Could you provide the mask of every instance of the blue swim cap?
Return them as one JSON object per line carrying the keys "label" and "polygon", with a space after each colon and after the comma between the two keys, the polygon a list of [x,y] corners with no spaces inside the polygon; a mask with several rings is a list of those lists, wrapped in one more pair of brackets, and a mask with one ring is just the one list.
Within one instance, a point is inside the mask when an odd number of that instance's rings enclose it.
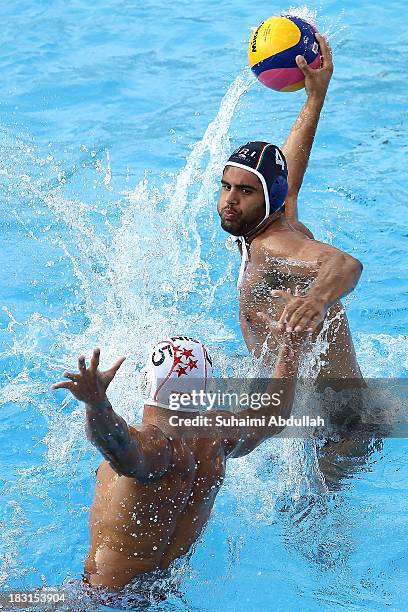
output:
{"label": "blue swim cap", "polygon": [[277,211],[283,206],[288,190],[288,183],[287,178],[288,174],[286,160],[284,155],[278,147],[270,143],[259,141],[253,141],[241,146],[233,152],[226,164],[226,166],[238,167],[253,173],[259,178],[263,187],[265,202],[265,217],[253,231],[257,230],[271,214]]}

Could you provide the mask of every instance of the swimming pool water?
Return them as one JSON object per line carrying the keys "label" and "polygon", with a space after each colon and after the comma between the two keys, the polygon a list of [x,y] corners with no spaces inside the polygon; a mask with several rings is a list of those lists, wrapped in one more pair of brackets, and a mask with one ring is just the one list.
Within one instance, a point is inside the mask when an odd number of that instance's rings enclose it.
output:
{"label": "swimming pool water", "polygon": [[[282,142],[304,99],[304,93],[277,94],[256,83],[245,67],[249,27],[288,7],[228,0],[167,3],[156,0],[133,4],[117,0],[56,2],[11,3],[0,7],[2,98],[0,105],[0,164],[2,247],[1,283],[1,476],[0,589],[33,589],[79,577],[87,547],[87,517],[99,455],[84,438],[83,409],[62,392],[53,394],[49,388],[67,367],[75,367],[76,355],[101,345],[104,366],[121,353],[128,357],[110,393],[112,403],[128,421],[139,418],[143,407],[133,371],[143,362],[151,342],[171,332],[200,336],[214,355],[220,374],[243,373],[250,363],[238,329],[235,280],[239,263],[235,252],[225,248],[226,235],[219,229],[215,206],[222,161],[239,142],[254,139]],[[184,601],[174,598],[160,605],[160,610],[359,610],[408,609],[406,440],[386,440],[337,493],[322,494],[315,480],[315,456],[308,446],[278,439],[230,465],[210,521],[183,578]],[[345,301],[362,371],[369,377],[407,377],[406,190],[407,113],[404,77],[408,36],[402,22],[404,4],[399,0],[386,4],[378,2],[308,3],[322,30],[328,32],[334,49],[335,71],[300,199],[300,217],[320,239],[342,248],[364,261],[364,274],[355,292]]]}

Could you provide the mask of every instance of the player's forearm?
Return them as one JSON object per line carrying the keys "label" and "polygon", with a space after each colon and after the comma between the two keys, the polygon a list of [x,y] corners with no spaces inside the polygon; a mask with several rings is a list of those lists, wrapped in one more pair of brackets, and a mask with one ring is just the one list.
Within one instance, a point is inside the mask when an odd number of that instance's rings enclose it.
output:
{"label": "player's forearm", "polygon": [[279,384],[280,399],[280,403],[277,409],[279,415],[286,419],[289,417],[292,410],[298,373],[299,361],[299,351],[284,345],[280,349],[274,369],[273,375],[274,379],[282,379],[278,381],[273,381],[273,385]]}
{"label": "player's forearm", "polygon": [[130,444],[130,436],[128,427],[126,421],[121,417],[115,413],[107,397],[102,403],[94,404],[86,404],[86,430],[87,436],[90,441],[107,459],[118,458]]}
{"label": "player's forearm", "polygon": [[288,169],[288,193],[285,205],[285,212],[288,217],[297,218],[297,196],[301,187],[313,144],[321,111],[324,103],[325,95],[312,96],[307,99],[282,148],[284,154],[286,158]]}
{"label": "player's forearm", "polygon": [[273,378],[281,378],[291,380],[295,379],[297,377],[299,362],[299,356],[298,351],[284,344],[280,348],[274,368],[273,375],[272,373]]}
{"label": "player's forearm", "polygon": [[280,416],[287,418],[290,413],[292,408],[298,372],[299,360],[298,348],[296,350],[284,344],[280,349],[278,355],[271,378],[265,392],[265,398],[270,398],[270,402],[266,402],[259,409],[255,410],[251,408],[238,413],[240,417],[246,416],[255,417],[264,417],[268,419],[272,416]]}
{"label": "player's forearm", "polygon": [[317,277],[306,295],[319,300],[328,308],[337,301],[353,291],[358,282],[362,272],[363,267],[360,261],[345,253],[340,253],[337,255],[329,257],[321,263]]}
{"label": "player's forearm", "polygon": [[266,439],[279,433],[285,427],[271,422],[271,418],[279,419],[280,417],[286,420],[291,415],[295,393],[298,368],[298,351],[284,345],[280,350],[273,373],[273,377],[269,382],[268,387],[262,395],[261,405],[258,409],[250,408],[237,413],[238,418],[263,419],[267,427],[265,428],[254,426],[247,428],[238,428],[234,435],[225,437],[234,440],[234,448],[229,456],[234,457],[242,456],[250,452]]}

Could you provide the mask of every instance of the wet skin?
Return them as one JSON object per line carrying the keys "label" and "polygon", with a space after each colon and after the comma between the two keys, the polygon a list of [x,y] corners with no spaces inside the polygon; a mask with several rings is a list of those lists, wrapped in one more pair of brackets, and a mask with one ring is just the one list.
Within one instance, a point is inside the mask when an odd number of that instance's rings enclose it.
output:
{"label": "wet skin", "polygon": [[[287,302],[281,294],[274,295],[275,290],[298,292],[301,297],[306,295],[319,273],[319,262],[322,257],[337,257],[340,269],[342,264],[341,256],[350,257],[334,248],[311,239],[309,230],[297,221],[288,221],[283,213],[277,212],[271,218],[271,222],[257,235],[247,242],[249,258],[239,296],[241,329],[248,348],[257,357],[261,356],[267,367],[276,356],[277,344],[259,317],[259,312],[268,313],[273,319],[280,320]],[[239,168],[227,167],[223,173],[221,190],[218,203],[218,209],[223,229],[234,235],[238,236],[251,232],[263,218],[265,207],[262,186],[258,178],[252,173]],[[327,342],[327,349],[321,356],[318,379],[339,378],[361,378],[361,373],[358,365],[346,315],[340,302],[336,302],[326,309],[325,318],[327,322],[324,331],[324,338]],[[323,326],[316,318],[312,325],[314,342],[318,338]]]}
{"label": "wet skin", "polygon": [[[158,569],[167,569],[175,558],[185,555],[199,536],[209,517],[211,509],[225,474],[226,448],[220,439],[215,435],[213,439],[181,438],[171,441],[172,457],[170,469],[161,478],[146,480],[121,476],[104,460],[100,466],[97,475],[97,483],[89,520],[91,544],[85,564],[85,571],[91,585],[101,585],[114,589],[123,587],[136,575]],[[155,426],[146,424],[138,427],[148,437],[163,438],[163,433]],[[155,407],[151,407],[146,412],[154,422]]]}
{"label": "wet skin", "polygon": [[[156,570],[166,570],[174,559],[186,554],[197,539],[207,521],[216,496],[224,477],[226,459],[246,455],[264,441],[282,430],[283,426],[272,426],[265,429],[257,427],[249,428],[244,434],[238,426],[214,426],[206,429],[192,430],[188,423],[183,426],[173,424],[170,419],[176,412],[145,404],[142,425],[128,426],[125,420],[114,411],[105,393],[125,358],[119,358],[106,372],[99,369],[100,350],[95,348],[88,368],[83,355],[78,358],[78,372],[65,372],[64,376],[67,380],[55,383],[52,389],[68,389],[79,400],[85,403],[87,437],[105,457],[97,472],[97,484],[90,515],[90,548],[85,564],[85,578],[92,587],[98,585],[113,589],[121,589],[137,576]],[[275,392],[280,392],[280,403],[263,406],[256,411],[256,417],[289,416],[293,405],[299,357],[303,342],[302,336],[294,333],[276,334],[280,347],[272,377],[267,389],[270,398]],[[236,413],[243,417],[254,417],[254,411],[250,408]],[[210,411],[213,417],[230,417],[230,412]],[[197,413],[182,412],[183,418],[193,418]],[[267,317],[265,321],[274,330],[274,323]]]}

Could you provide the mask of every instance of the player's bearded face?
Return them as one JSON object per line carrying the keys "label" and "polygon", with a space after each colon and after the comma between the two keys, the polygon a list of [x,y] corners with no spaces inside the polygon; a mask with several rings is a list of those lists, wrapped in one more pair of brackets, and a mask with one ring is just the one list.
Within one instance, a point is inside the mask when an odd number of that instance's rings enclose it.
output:
{"label": "player's bearded face", "polygon": [[257,176],[250,172],[236,167],[227,166],[224,171],[222,179],[217,209],[221,220],[221,227],[229,233],[235,236],[239,236],[246,235],[261,222],[265,214],[265,203],[262,185]]}

